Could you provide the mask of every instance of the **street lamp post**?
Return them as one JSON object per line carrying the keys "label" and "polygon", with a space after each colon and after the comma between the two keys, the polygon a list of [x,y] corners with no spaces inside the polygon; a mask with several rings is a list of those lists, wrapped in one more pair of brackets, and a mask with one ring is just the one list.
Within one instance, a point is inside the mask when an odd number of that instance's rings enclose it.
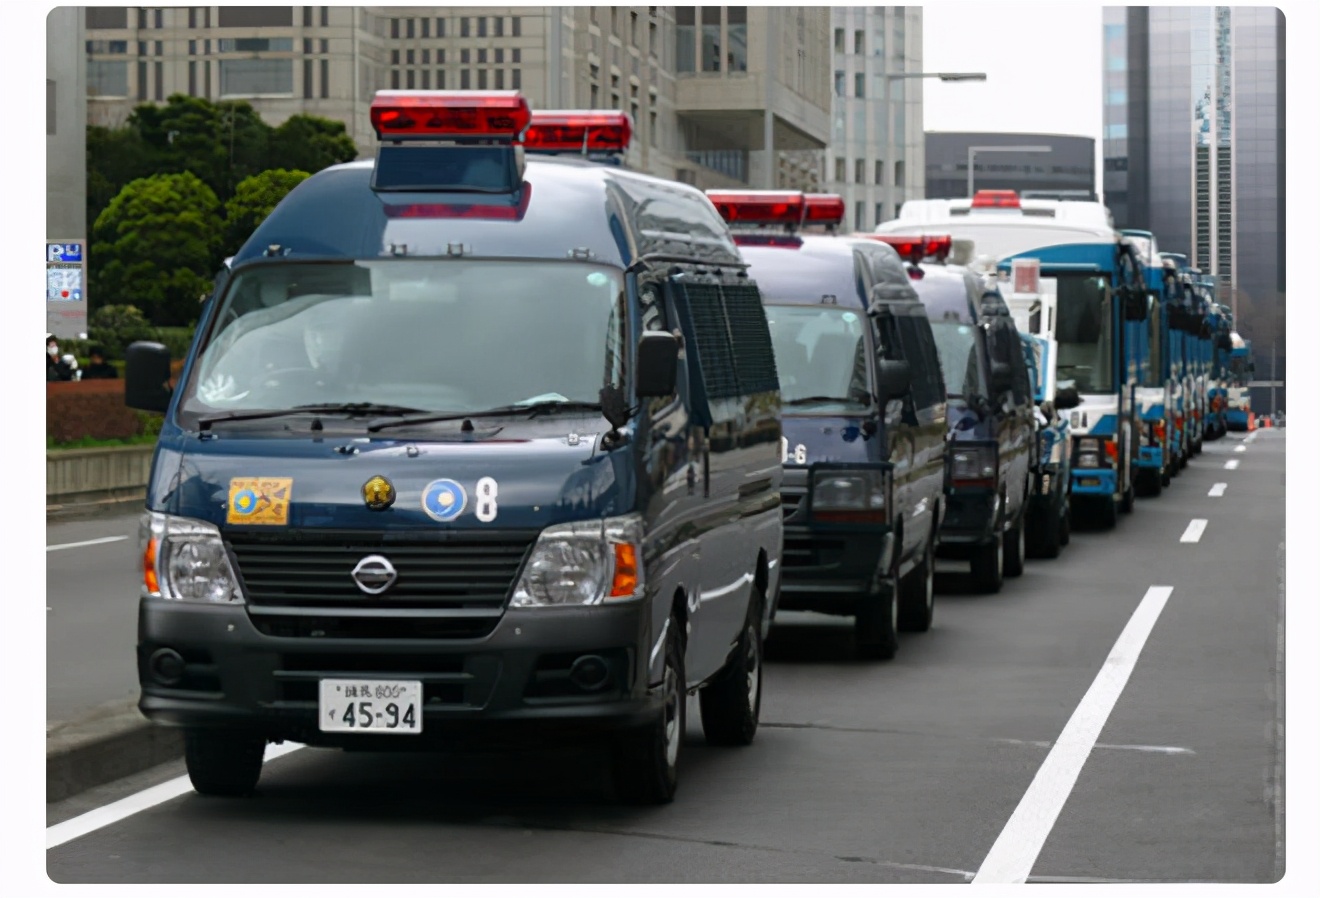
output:
{"label": "street lamp post", "polygon": [[974,196],[974,158],[977,153],[999,152],[1047,153],[1052,150],[1052,146],[968,146],[967,196],[970,198]]}

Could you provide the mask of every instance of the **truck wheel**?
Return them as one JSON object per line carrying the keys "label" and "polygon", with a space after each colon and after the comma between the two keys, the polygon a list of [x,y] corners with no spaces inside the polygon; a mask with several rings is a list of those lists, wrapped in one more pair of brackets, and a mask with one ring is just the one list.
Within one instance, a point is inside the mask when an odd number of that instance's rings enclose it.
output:
{"label": "truck wheel", "polygon": [[1063,499],[1060,503],[1062,507],[1061,513],[1051,513],[1047,511],[1040,516],[1038,524],[1035,557],[1053,559],[1059,556],[1061,547],[1064,543],[1064,533],[1067,517],[1067,500]]}
{"label": "truck wheel", "polygon": [[880,586],[876,592],[866,594],[860,597],[855,617],[854,626],[855,639],[858,657],[869,660],[891,660],[897,652],[898,612],[898,588],[897,577],[891,574]]}
{"label": "truck wheel", "polygon": [[186,768],[193,787],[200,795],[227,797],[242,797],[252,793],[259,779],[264,759],[266,739],[256,736],[219,730],[186,729],[184,735]]}
{"label": "truck wheel", "polygon": [[1136,480],[1137,494],[1145,497],[1156,498],[1162,493],[1163,484],[1161,474],[1153,469],[1143,468],[1138,471]]}
{"label": "truck wheel", "polygon": [[1126,488],[1122,494],[1119,507],[1123,514],[1128,514],[1134,510],[1135,504],[1135,487],[1130,481]]}
{"label": "truck wheel", "polygon": [[1070,496],[1065,496],[1061,498],[1062,506],[1062,512],[1059,525],[1059,545],[1066,546],[1070,543],[1071,536],[1072,503]]}
{"label": "truck wheel", "polygon": [[1024,511],[1019,514],[1017,525],[1009,531],[1004,540],[1004,553],[1003,572],[1006,576],[1015,577],[1019,576],[1023,573],[1026,550],[1025,529],[1026,523]]}
{"label": "truck wheel", "polygon": [[924,556],[918,566],[912,570],[900,586],[898,617],[898,629],[902,632],[926,632],[930,629],[933,618],[934,588],[934,534],[927,542]]}
{"label": "truck wheel", "polygon": [[663,708],[656,721],[639,732],[625,735],[615,747],[613,769],[615,789],[626,802],[637,804],[664,804],[672,801],[677,787],[677,766],[685,731],[686,687],[682,645],[682,623],[677,615],[671,615],[668,624],[665,647],[662,686]]}
{"label": "truck wheel", "polygon": [[1117,526],[1118,518],[1118,509],[1119,501],[1110,497],[1108,499],[1099,501],[1097,509],[1097,524],[1102,529],[1112,529]]}
{"label": "truck wheel", "polygon": [[762,665],[763,650],[760,627],[763,599],[757,588],[752,597],[743,631],[735,652],[723,671],[699,693],[701,721],[707,742],[712,745],[743,746],[751,744],[757,731],[761,699]]}
{"label": "truck wheel", "polygon": [[998,593],[1002,587],[1004,574],[1004,533],[997,524],[994,541],[988,545],[975,547],[971,556],[971,576],[976,590],[985,593]]}

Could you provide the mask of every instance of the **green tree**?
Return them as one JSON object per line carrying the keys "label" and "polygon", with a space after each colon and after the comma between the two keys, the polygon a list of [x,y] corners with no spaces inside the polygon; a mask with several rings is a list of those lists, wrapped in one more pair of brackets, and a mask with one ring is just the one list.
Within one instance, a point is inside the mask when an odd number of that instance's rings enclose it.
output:
{"label": "green tree", "polygon": [[156,152],[159,161],[156,171],[172,173],[191,172],[207,184],[222,201],[230,198],[239,180],[266,169],[272,129],[263,121],[249,103],[242,101],[215,103],[203,98],[174,94],[162,106],[141,103],[130,116],[127,127],[137,130],[144,142]]}
{"label": "green tree", "polygon": [[211,276],[219,263],[223,231],[219,203],[213,190],[191,172],[162,174],[136,180],[126,185],[97,218],[93,227],[89,261],[91,275],[90,294],[102,305],[138,305],[155,325],[186,325],[196,317],[199,297],[210,289]]}
{"label": "green tree", "polygon": [[137,340],[155,339],[155,333],[141,311],[134,305],[103,305],[89,317],[89,337],[91,343],[101,346],[110,358],[122,359],[127,346]]}
{"label": "green tree", "polygon": [[332,165],[357,159],[357,148],[342,122],[312,115],[296,114],[274,129],[271,135],[267,167],[297,170],[313,173]]}
{"label": "green tree", "polygon": [[126,184],[138,178],[145,177],[160,170],[160,163],[155,148],[146,143],[136,128],[124,127],[113,129],[90,125],[87,129],[87,221],[92,222]]}
{"label": "green tree", "polygon": [[234,195],[226,203],[226,224],[227,238],[224,250],[225,256],[235,253],[289,191],[310,176],[308,172],[299,170],[274,169],[265,171],[247,178],[238,184]]}

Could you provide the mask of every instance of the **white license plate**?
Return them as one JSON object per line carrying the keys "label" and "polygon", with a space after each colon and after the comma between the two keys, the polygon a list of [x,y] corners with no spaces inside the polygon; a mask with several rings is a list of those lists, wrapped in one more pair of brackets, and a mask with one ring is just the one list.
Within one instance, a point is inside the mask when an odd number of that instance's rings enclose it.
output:
{"label": "white license plate", "polygon": [[361,679],[324,679],[319,682],[319,698],[318,707],[319,729],[323,732],[351,732],[381,734],[419,734],[422,730],[422,685],[420,681]]}

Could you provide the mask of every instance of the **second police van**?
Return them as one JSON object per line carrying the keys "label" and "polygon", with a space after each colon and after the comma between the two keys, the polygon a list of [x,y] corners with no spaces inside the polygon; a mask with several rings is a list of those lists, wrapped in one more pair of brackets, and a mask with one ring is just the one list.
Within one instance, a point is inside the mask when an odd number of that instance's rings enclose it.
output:
{"label": "second police van", "polygon": [[724,222],[699,190],[594,161],[541,154],[622,153],[630,141],[631,121],[620,113],[532,113],[519,92],[381,92],[369,112],[381,143],[376,159],[332,166],[297,185],[235,255],[203,308],[195,342],[172,389],[167,349],[138,343],[128,350],[127,399],[133,407],[165,413],[146,500],[138,655],[142,713],[184,731],[188,774],[201,794],[244,795],[255,789],[268,741],[380,751],[586,738],[611,748],[615,788],[627,799],[663,803],[675,793],[688,694],[699,692],[704,735],[715,744],[747,744],[756,734],[761,700],[761,647],[779,591],[782,538],[779,396],[771,341],[760,297]]}
{"label": "second police van", "polygon": [[864,657],[886,659],[895,655],[899,630],[924,631],[931,626],[934,596],[934,558],[944,507],[943,486],[946,394],[930,324],[897,254],[888,246],[861,238],[799,233],[804,226],[831,229],[843,220],[844,201],[838,196],[764,191],[707,191],[717,208],[730,225],[766,305],[782,396],[785,546],[780,608],[853,617],[857,651]]}

